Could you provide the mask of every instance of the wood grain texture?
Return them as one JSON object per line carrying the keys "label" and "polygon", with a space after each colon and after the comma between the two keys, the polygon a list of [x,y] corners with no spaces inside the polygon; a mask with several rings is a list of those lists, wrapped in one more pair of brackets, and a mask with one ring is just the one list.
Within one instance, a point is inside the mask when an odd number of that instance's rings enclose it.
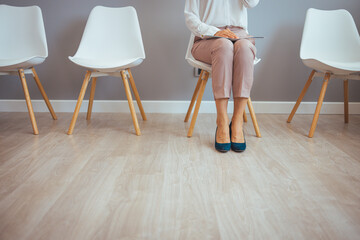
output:
{"label": "wood grain texture", "polygon": [[348,80],[346,79],[343,84],[344,86],[344,121],[345,123],[349,123],[349,97],[348,84]]}
{"label": "wood grain texture", "polygon": [[90,95],[88,105],[87,115],[86,120],[90,120],[91,118],[93,103],[96,89],[97,79],[95,76],[93,79],[92,77],[92,81]]}
{"label": "wood grain texture", "polygon": [[255,111],[252,104],[251,98],[249,96],[247,103],[249,111],[252,121],[255,132],[257,137],[261,138],[261,135],[259,127],[256,116]]}
{"label": "wood grain texture", "polygon": [[70,135],[72,134],[77,120],[82,102],[86,92],[89,81],[91,77],[91,71],[87,71],[80,91],[78,99],[70,124],[67,134]]}
{"label": "wood grain texture", "polygon": [[[91,121],[79,121],[76,135],[66,135],[65,128],[73,115],[62,113],[58,114],[59,121],[49,121],[47,113],[37,113],[37,121],[42,127],[42,134],[34,136],[24,122],[28,119],[27,113],[2,113],[0,120],[0,239],[12,240],[23,239],[201,239],[357,239],[360,235],[360,133],[360,115],[352,115],[350,124],[343,124],[343,115],[322,115],[319,119],[316,139],[305,138],[312,115],[297,115],[297,121],[287,125],[285,115],[257,115],[263,138],[256,138],[251,121],[245,124],[245,131],[248,148],[244,153],[229,152],[224,155],[213,150],[216,114],[199,114],[197,127],[191,139],[185,136],[190,124],[183,122],[183,114],[150,114],[148,121],[140,122],[142,137],[135,137],[128,114],[111,114],[95,113]],[[85,118],[86,113],[80,113],[80,118]]]}
{"label": "wood grain texture", "polygon": [[129,75],[129,81],[134,94],[136,100],[138,105],[139,110],[141,114],[143,120],[146,121],[147,119],[145,112],[143,108],[139,93],[138,92],[135,82],[135,81],[132,74],[130,67],[127,71]]}
{"label": "wood grain texture", "polygon": [[132,95],[131,92],[127,76],[125,70],[120,71],[122,78],[128,102],[129,107],[133,122],[136,134],[136,135],[140,136],[141,134],[141,133],[135,110],[133,103]]}
{"label": "wood grain texture", "polygon": [[327,88],[331,75],[328,73],[326,73],[324,78],[322,86],[318,100],[314,115],[313,119],[309,133],[309,138],[312,138],[316,129],[316,128],[320,113],[323,102]]}
{"label": "wood grain texture", "polygon": [[34,113],[28,88],[25,75],[23,69],[19,69],[18,72],[21,82],[23,89],[26,102],[30,119],[32,126],[34,135],[38,135],[39,134],[39,130],[38,129],[37,124]]}
{"label": "wood grain texture", "polygon": [[[210,73],[206,71],[204,71],[202,75],[202,78],[201,82],[200,87],[197,94],[197,98],[194,111],[192,117],[190,125],[187,136],[190,137],[192,137],[195,126],[197,119],[197,118],[201,104],[202,99],[206,86],[208,80],[210,75]],[[190,104],[189,111],[191,106]],[[195,95],[195,92],[194,93]]]}
{"label": "wood grain texture", "polygon": [[245,124],[248,120],[247,121],[246,111],[244,111],[243,116],[243,120]]}
{"label": "wood grain texture", "polygon": [[193,108],[194,105],[196,101],[200,87],[201,85],[204,72],[204,70],[201,70],[201,72],[199,76],[198,81],[195,88],[188,110],[186,116],[184,120],[184,122],[188,122],[189,119],[191,115]]}
{"label": "wood grain texture", "polygon": [[56,115],[45,91],[40,80],[34,67],[31,68],[33,75],[33,77],[43,98],[48,108],[51,115],[54,120],[57,120],[57,116]]}
{"label": "wood grain texture", "polygon": [[313,80],[316,72],[315,70],[312,70],[308,79],[303,89],[298,98],[296,103],[293,108],[288,118],[287,122],[290,123],[292,120],[305,95]]}

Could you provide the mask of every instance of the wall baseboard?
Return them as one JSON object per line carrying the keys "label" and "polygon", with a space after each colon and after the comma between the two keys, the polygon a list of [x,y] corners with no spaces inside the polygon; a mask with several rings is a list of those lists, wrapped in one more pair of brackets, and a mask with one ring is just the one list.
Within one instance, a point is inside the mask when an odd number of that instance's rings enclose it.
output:
{"label": "wall baseboard", "polygon": [[[186,113],[190,101],[142,101],[146,113]],[[295,102],[265,101],[253,101],[253,105],[256,113],[260,114],[264,113],[273,114],[289,114],[294,106]],[[128,103],[124,100],[119,101],[97,100],[99,101],[94,101],[93,112],[129,112]],[[27,112],[27,108],[24,100],[0,100],[0,112]],[[56,112],[73,112],[76,104],[76,100],[50,100],[55,111]],[[324,102],[322,108],[321,114],[343,114],[343,102]],[[316,102],[303,102],[296,113],[303,114],[314,114]],[[216,110],[214,101],[203,101],[200,109],[200,113],[215,113]],[[43,100],[32,100],[33,107],[35,112],[48,112],[47,108]],[[349,103],[349,110],[350,114],[360,114],[360,102],[356,102],[352,103]],[[80,112],[87,112],[88,101],[84,99]],[[232,112],[233,103],[229,101],[229,112]],[[135,101],[133,105],[137,105]],[[137,106],[136,109],[138,111]]]}

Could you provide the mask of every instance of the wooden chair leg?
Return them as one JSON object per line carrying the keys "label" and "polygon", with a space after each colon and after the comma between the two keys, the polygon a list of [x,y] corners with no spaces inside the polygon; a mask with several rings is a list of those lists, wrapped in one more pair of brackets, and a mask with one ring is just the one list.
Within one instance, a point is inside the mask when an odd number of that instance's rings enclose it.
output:
{"label": "wooden chair leg", "polygon": [[96,88],[97,78],[95,77],[96,78],[92,78],[91,90],[89,99],[87,115],[86,119],[89,120],[91,119],[92,110],[94,98]]}
{"label": "wooden chair leg", "polygon": [[85,78],[82,85],[78,99],[74,112],[70,125],[68,131],[68,135],[71,135],[73,132],[76,122],[80,109],[83,99],[85,95],[86,91],[91,75],[91,71],[87,71]]}
{"label": "wooden chair leg", "polygon": [[307,82],[306,83],[302,91],[299,96],[295,105],[292,110],[292,111],[289,116],[287,122],[290,123],[296,112],[300,104],[308,89],[311,84],[313,79],[316,72],[317,71],[313,70],[310,75]]}
{"label": "wooden chair leg", "polygon": [[122,70],[121,73],[121,77],[122,75],[123,82],[125,89],[126,94],[129,106],[132,118],[136,133],[137,136],[141,135],[141,134],[138,122],[136,115],[135,109],[133,103],[133,101],[130,88],[126,74],[125,70]]}
{"label": "wooden chair leg", "polygon": [[252,120],[256,135],[259,138],[261,138],[261,135],[258,124],[256,117],[255,111],[254,111],[252,103],[250,96],[247,103],[250,114]]}
{"label": "wooden chair leg", "polygon": [[127,70],[129,74],[129,78],[130,84],[134,94],[136,100],[141,114],[143,120],[146,121],[147,119],[145,112],[143,108],[139,94],[135,84],[135,82],[130,69],[127,69]]}
{"label": "wooden chair leg", "polygon": [[324,98],[326,92],[327,86],[331,76],[329,73],[326,73],[324,79],[322,87],[318,101],[313,119],[311,127],[309,133],[309,138],[312,138],[314,134],[317,124],[320,112]]}
{"label": "wooden chair leg", "polygon": [[47,96],[43,87],[35,70],[33,66],[31,69],[32,70],[34,79],[37,85],[44,100],[50,112],[53,119],[56,120],[57,120],[57,117]]}
{"label": "wooden chair leg", "polygon": [[244,111],[243,116],[243,120],[246,124],[247,120],[246,111]]}
{"label": "wooden chair leg", "polygon": [[188,122],[189,119],[194,105],[195,103],[196,98],[198,94],[199,90],[201,84],[204,71],[205,70],[201,70],[201,72],[196,86],[190,103],[186,116],[184,122]]}
{"label": "wooden chair leg", "polygon": [[188,137],[192,137],[193,132],[196,122],[196,121],[200,107],[200,106],[205,89],[207,81],[209,77],[209,72],[205,71],[205,76],[201,83],[198,96],[195,107],[194,111],[190,125],[190,127],[188,131]]}
{"label": "wooden chair leg", "polygon": [[345,123],[348,123],[349,121],[349,101],[348,84],[348,80],[346,80],[348,79],[344,80],[344,117]]}
{"label": "wooden chair leg", "polygon": [[39,133],[36,121],[30,96],[25,76],[24,71],[25,70],[21,69],[19,71],[18,69],[19,76],[22,84],[26,102],[30,118],[34,134],[34,135],[38,135]]}

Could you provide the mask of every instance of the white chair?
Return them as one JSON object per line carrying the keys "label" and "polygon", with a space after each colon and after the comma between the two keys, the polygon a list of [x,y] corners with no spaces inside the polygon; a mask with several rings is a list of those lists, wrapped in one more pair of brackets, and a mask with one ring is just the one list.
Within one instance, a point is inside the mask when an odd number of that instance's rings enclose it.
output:
{"label": "white chair", "polygon": [[[187,136],[192,137],[193,132],[203,96],[208,78],[210,77],[212,70],[212,66],[203,62],[197,60],[193,57],[191,52],[194,42],[195,36],[192,34],[189,42],[187,52],[185,58],[192,67],[202,69],[196,86],[185,118],[184,122],[188,122],[194,105],[196,100],[196,105],[193,114]],[[261,138],[261,134],[258,125],[256,117],[252,104],[250,97],[247,103],[257,137]],[[261,59],[256,58],[254,61],[255,66]],[[247,122],[247,117],[244,111],[244,122]]]}
{"label": "white chair", "polygon": [[51,105],[42,85],[34,68],[34,66],[42,63],[47,58],[48,54],[44,25],[41,10],[38,6],[22,7],[17,7],[5,5],[0,5],[0,30],[1,34],[0,41],[0,75],[19,75],[23,88],[27,106],[32,124],[33,131],[36,136],[39,133],[26,81],[25,74],[32,74],[50,112],[54,120],[58,119]]}
{"label": "white chair", "polygon": [[343,10],[324,11],[310,8],[307,12],[300,51],[300,57],[305,65],[313,69],[308,80],[305,85],[287,121],[290,123],[302,100],[314,77],[322,77],[324,78],[322,87],[318,101],[308,137],[312,138],[314,134],[328,83],[331,78],[344,79],[344,107],[345,123],[349,122],[348,99],[348,80],[360,80],[360,38],[354,20],[348,11]]}
{"label": "white chair", "polygon": [[80,108],[83,99],[89,82],[93,77],[87,115],[87,120],[91,119],[91,114],[95,91],[97,78],[104,76],[113,76],[122,78],[127,98],[135,129],[137,135],[141,135],[140,130],[136,115],[128,80],[129,79],[143,119],[146,120],[146,116],[142,106],[141,102],[130,68],[137,66],[145,59],[145,55],[140,28],[136,11],[133,7],[113,8],[98,6],[91,11],[78,49],[75,55],[68,58],[76,64],[88,69],[84,80],[69,129],[68,134],[72,134]]}

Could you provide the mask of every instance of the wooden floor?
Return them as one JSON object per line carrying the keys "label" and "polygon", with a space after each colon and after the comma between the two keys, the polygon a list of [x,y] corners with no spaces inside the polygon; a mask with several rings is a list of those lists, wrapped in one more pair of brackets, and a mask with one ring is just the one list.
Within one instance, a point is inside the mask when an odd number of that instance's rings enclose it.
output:
{"label": "wooden floor", "polygon": [[313,140],[306,137],[311,123],[312,115],[296,115],[292,123],[287,125],[285,115],[257,115],[263,139],[255,138],[251,123],[246,123],[246,133],[248,148],[245,153],[219,153],[214,150],[215,115],[200,114],[192,139],[186,137],[189,124],[183,122],[183,115],[148,114],[148,122],[140,122],[142,137],[135,136],[130,114],[93,114],[93,119],[87,123],[84,114],[80,114],[73,136],[65,135],[72,114],[58,114],[59,120],[53,121],[48,113],[36,114],[40,135],[34,137],[27,113],[0,113],[0,240],[34,239],[38,240],[73,239],[237,239],[360,239],[360,116],[351,115],[349,124],[344,124],[342,115],[322,115]]}

